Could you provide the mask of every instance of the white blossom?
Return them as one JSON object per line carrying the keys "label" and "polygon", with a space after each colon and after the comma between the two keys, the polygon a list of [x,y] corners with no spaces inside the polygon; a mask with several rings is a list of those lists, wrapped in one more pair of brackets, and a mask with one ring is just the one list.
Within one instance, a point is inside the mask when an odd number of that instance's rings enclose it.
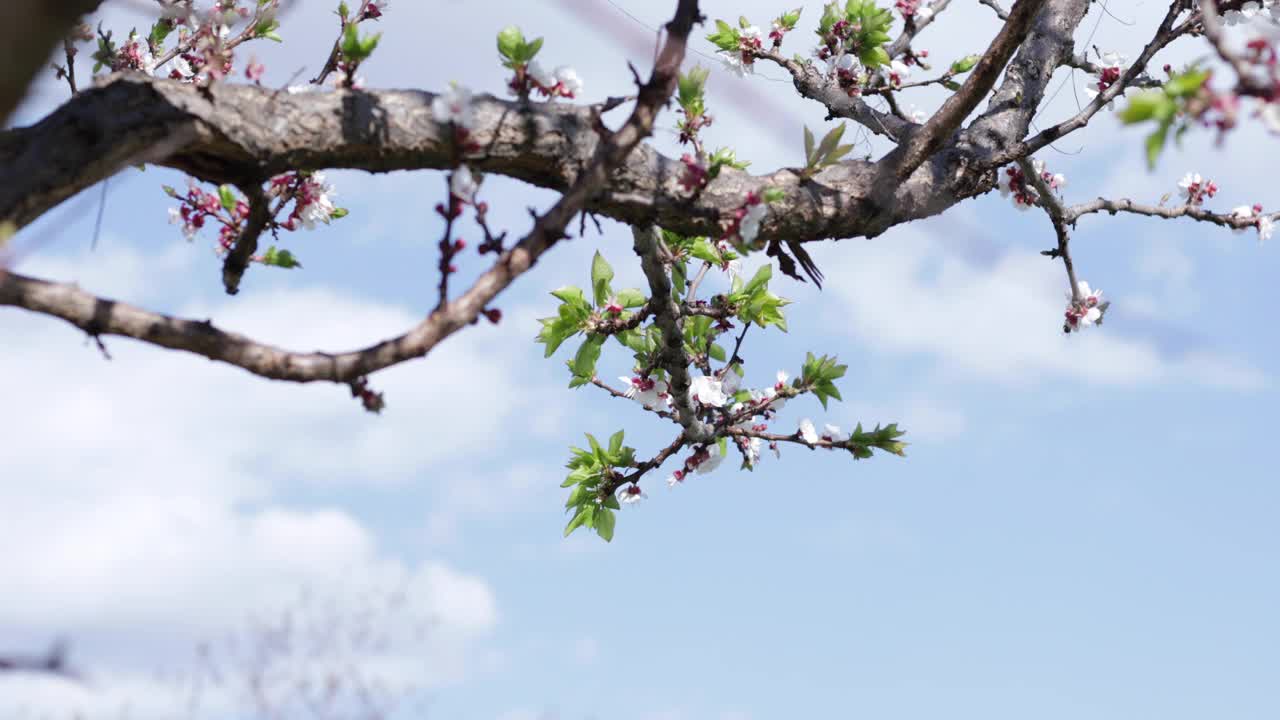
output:
{"label": "white blossom", "polygon": [[479,184],[470,170],[466,165],[462,165],[452,172],[450,180],[450,193],[461,200],[470,203],[474,201]]}
{"label": "white blossom", "polygon": [[1258,220],[1258,238],[1260,243],[1269,239],[1273,233],[1273,221],[1271,217],[1267,215],[1261,215]]}
{"label": "white blossom", "polygon": [[561,86],[563,92],[570,97],[575,97],[580,94],[583,88],[583,84],[575,69],[567,65],[557,67],[554,74],[555,78]]}
{"label": "white blossom", "polygon": [[740,222],[739,229],[739,235],[744,243],[750,244],[754,241],[758,234],[761,222],[768,213],[768,207],[764,202],[759,202],[752,205],[748,206],[746,213]]}
{"label": "white blossom", "polygon": [[306,228],[313,229],[318,222],[328,223],[332,215],[336,209],[332,201],[332,196],[336,194],[333,187],[325,182],[325,176],[319,172],[314,172],[306,180],[307,186],[305,194],[310,198],[300,210],[299,218]]}
{"label": "white blossom", "polygon": [[[1227,10],[1223,15],[1223,19],[1228,26],[1234,26],[1240,24],[1246,23],[1254,17],[1261,9],[1261,4],[1256,1],[1244,2],[1239,10]],[[1273,7],[1272,14],[1274,15],[1275,11]]]}
{"label": "white blossom", "polygon": [[723,461],[724,457],[720,452],[718,444],[712,444],[707,447],[708,457],[697,466],[696,472],[699,474],[707,474],[717,469]]}
{"label": "white blossom", "polygon": [[849,438],[848,434],[844,433],[839,426],[828,424],[824,424],[824,431],[822,435],[823,439],[838,443],[843,442]]}
{"label": "white blossom", "polygon": [[440,123],[453,122],[457,127],[469,129],[473,127],[474,121],[474,112],[472,106],[472,92],[466,87],[457,83],[451,83],[448,89],[433,99],[431,109],[435,120]]}
{"label": "white blossom", "polygon": [[648,497],[638,486],[633,483],[619,489],[617,493],[617,497],[620,503],[625,504],[633,504]]}
{"label": "white blossom", "polygon": [[813,423],[808,417],[800,421],[799,426],[799,431],[802,438],[805,442],[811,445],[815,444],[820,440]]}
{"label": "white blossom", "polygon": [[743,62],[740,51],[733,50],[720,53],[720,58],[726,69],[741,78],[745,78],[748,73],[753,73],[754,69],[753,64],[747,64]]}
{"label": "white blossom", "polygon": [[702,375],[695,378],[691,381],[689,394],[691,398],[698,400],[702,405],[714,407],[723,407],[727,400],[720,381],[711,376]]}

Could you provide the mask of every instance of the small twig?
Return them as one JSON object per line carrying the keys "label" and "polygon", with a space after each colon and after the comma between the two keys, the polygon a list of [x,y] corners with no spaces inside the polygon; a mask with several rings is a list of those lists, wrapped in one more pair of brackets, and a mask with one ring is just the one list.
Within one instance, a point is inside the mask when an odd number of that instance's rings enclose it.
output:
{"label": "small twig", "polygon": [[685,302],[691,302],[695,299],[698,288],[708,272],[711,266],[710,262],[704,261],[698,273],[688,287],[685,297]]}
{"label": "small twig", "polygon": [[992,9],[1000,20],[1005,21],[1009,20],[1009,13],[1005,9],[1001,7],[997,0],[978,0],[979,3]]}
{"label": "small twig", "polygon": [[1062,204],[1040,174],[1036,172],[1030,160],[1024,158],[1019,161],[1025,180],[1033,185],[1040,197],[1040,204],[1050,219],[1057,237],[1057,251],[1053,256],[1061,259],[1067,272],[1072,297],[1074,302],[1078,303],[1083,301],[1069,248],[1070,238],[1065,217],[1066,212]]}
{"label": "small twig", "polygon": [[241,280],[258,246],[258,239],[271,220],[270,203],[259,183],[246,183],[238,187],[246,196],[250,207],[249,214],[244,227],[232,248],[223,261],[223,282],[225,291],[231,295],[237,294]]}

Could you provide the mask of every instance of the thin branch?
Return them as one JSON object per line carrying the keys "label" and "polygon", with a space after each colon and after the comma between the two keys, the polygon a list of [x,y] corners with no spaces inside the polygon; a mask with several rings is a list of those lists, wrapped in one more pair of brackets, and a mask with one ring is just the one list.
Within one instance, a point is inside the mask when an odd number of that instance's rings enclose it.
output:
{"label": "thin branch", "polygon": [[1085,126],[1097,112],[1108,105],[1128,88],[1144,78],[1147,64],[1156,53],[1194,27],[1194,17],[1175,28],[1174,22],[1184,9],[1183,0],[1173,0],[1155,35],[1120,79],[1092,100],[1083,110],[1067,120],[1045,129],[1030,139],[1011,144],[985,161],[986,166],[995,167],[1028,156],[1068,134]]}
{"label": "thin branch", "polygon": [[909,49],[911,43],[916,35],[934,22],[939,14],[947,8],[951,0],[935,0],[926,7],[932,11],[927,19],[921,20],[918,16],[914,16],[906,24],[902,32],[886,49],[891,58],[896,58]]}
{"label": "thin branch", "polygon": [[240,189],[245,193],[250,207],[249,214],[244,227],[231,250],[226,255],[223,265],[223,284],[228,295],[237,295],[242,277],[257,250],[259,237],[269,224],[272,217],[270,203],[259,183],[243,184]]}
{"label": "thin branch", "polygon": [[1040,206],[1044,209],[1052,224],[1057,238],[1057,247],[1050,256],[1062,259],[1068,278],[1073,299],[1076,303],[1083,301],[1069,248],[1070,237],[1067,227],[1066,212],[1061,202],[1040,174],[1035,169],[1031,161],[1027,159],[1020,159],[1019,164],[1026,181],[1031,183],[1038,193]]}
{"label": "thin branch", "polygon": [[684,334],[680,308],[672,297],[670,277],[662,260],[662,245],[661,234],[655,226],[633,227],[634,248],[641,261],[642,269],[648,280],[653,306],[655,326],[661,331],[663,343],[656,355],[656,365],[666,372],[669,378],[668,387],[674,406],[676,418],[684,429],[684,434],[692,441],[708,441],[714,437],[709,427],[698,419],[690,394],[691,380],[688,368],[691,361],[684,348]]}
{"label": "thin branch", "polygon": [[978,0],[979,3],[992,9],[1000,20],[1005,21],[1009,20],[1009,13],[995,0]]}
{"label": "thin branch", "polygon": [[[633,398],[629,397],[623,392],[602,381],[597,376],[590,379],[591,384],[608,392],[611,396],[629,401],[635,404]],[[655,414],[663,418],[675,421],[675,416],[670,412],[642,405],[643,409],[647,411]]]}
{"label": "thin branch", "polygon": [[757,57],[774,63],[791,74],[794,86],[802,97],[817,101],[827,109],[830,118],[839,117],[851,119],[875,133],[896,141],[914,125],[872,108],[859,96],[851,96],[822,72],[817,63],[801,62],[784,56],[776,50],[756,52]]}
{"label": "thin branch", "polygon": [[[1233,229],[1243,229],[1256,226],[1257,216],[1242,218],[1230,213],[1215,213],[1196,205],[1186,204],[1174,207],[1155,206],[1137,203],[1129,199],[1123,198],[1114,200],[1099,198],[1064,209],[1064,216],[1067,222],[1073,225],[1083,216],[1104,211],[1110,214],[1125,213],[1167,219],[1188,218]],[[1265,216],[1274,221],[1280,220],[1280,211]]]}

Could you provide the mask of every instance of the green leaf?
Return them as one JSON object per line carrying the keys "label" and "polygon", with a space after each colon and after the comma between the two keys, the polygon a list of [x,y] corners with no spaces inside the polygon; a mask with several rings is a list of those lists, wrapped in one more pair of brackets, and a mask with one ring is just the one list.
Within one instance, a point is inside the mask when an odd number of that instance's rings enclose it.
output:
{"label": "green leaf", "polygon": [[750,281],[747,282],[742,291],[743,294],[750,296],[767,287],[768,283],[772,276],[772,264],[763,264],[757,271]]}
{"label": "green leaf", "polygon": [[768,187],[763,191],[762,200],[766,203],[770,203],[771,204],[783,200],[785,196],[785,192],[783,189],[776,187]]}
{"label": "green leaf", "polygon": [[720,362],[725,362],[727,358],[727,354],[725,348],[718,344],[712,344],[708,351],[709,356],[713,359]]}
{"label": "green leaf", "polygon": [[830,153],[834,151],[838,144],[845,130],[845,123],[842,123],[828,132],[819,145],[814,154],[814,158],[818,163],[822,163]]}
{"label": "green leaf", "polygon": [[1193,68],[1185,72],[1173,75],[1164,85],[1164,92],[1173,97],[1182,98],[1193,96],[1199,91],[1210,75],[1209,71]]}
{"label": "green leaf", "polygon": [[234,212],[238,201],[232,186],[224,184],[218,187],[218,193],[221,206],[229,212]]}
{"label": "green leaf", "polygon": [[568,537],[573,531],[587,523],[594,513],[594,507],[591,505],[585,505],[580,508],[578,512],[569,522],[564,531],[564,537]]}
{"label": "green leaf", "polygon": [[551,294],[565,303],[573,305],[580,305],[585,308],[589,308],[582,289],[574,286],[565,286],[551,292]]}
{"label": "green leaf", "polygon": [[617,300],[623,307],[628,309],[643,306],[648,299],[640,289],[630,288],[618,291],[616,295]]}
{"label": "green leaf", "polygon": [[803,8],[797,8],[781,15],[778,19],[780,25],[789,31],[794,29],[801,15]]}
{"label": "green leaf", "polygon": [[596,306],[603,306],[608,300],[612,293],[610,282],[614,276],[614,271],[598,250],[593,257],[591,272],[593,291]]}
{"label": "green leaf", "polygon": [[612,540],[616,523],[616,515],[614,511],[606,507],[600,507],[595,514],[595,528],[599,536],[607,542]]}
{"label": "green leaf", "polygon": [[878,45],[864,48],[858,55],[860,60],[864,66],[872,69],[891,64],[891,59],[884,47]]}
{"label": "green leaf", "polygon": [[739,49],[740,37],[738,30],[734,28],[724,21],[716,19],[717,31],[706,36],[707,40],[716,45],[720,50],[729,51]]}
{"label": "green leaf", "polygon": [[963,74],[973,69],[980,60],[982,56],[977,54],[971,54],[954,61],[950,67],[950,73],[953,75]]}
{"label": "green leaf", "polygon": [[520,61],[527,64],[537,55],[544,43],[544,37],[539,37],[523,45],[519,52]]}
{"label": "green leaf", "polygon": [[1171,115],[1172,111],[1176,111],[1176,106],[1172,98],[1157,89],[1137,94],[1131,97],[1128,104],[1119,114],[1119,119],[1126,124],[1133,124],[1143,122],[1164,115]]}
{"label": "green leaf", "polygon": [[605,336],[594,335],[588,337],[580,347],[572,362],[572,371],[575,376],[588,380],[595,376],[595,367],[600,355]]}
{"label": "green leaf", "polygon": [[279,20],[273,18],[260,22],[253,31],[256,36],[272,40],[278,42],[284,41],[276,31],[280,26]]}
{"label": "green leaf", "polygon": [[1166,123],[1160,126],[1146,138],[1145,145],[1145,150],[1147,162],[1149,169],[1154,169],[1157,163],[1159,156],[1165,145],[1170,125]]}
{"label": "green leaf", "polygon": [[813,149],[814,151],[815,138],[812,132],[806,125],[804,128],[804,146],[806,166],[814,164]]}
{"label": "green leaf", "polygon": [[513,25],[505,28],[500,31],[497,36],[497,48],[500,55],[505,59],[511,62],[516,62],[520,50],[525,44],[523,35],[519,27]]}
{"label": "green leaf", "polygon": [[624,438],[624,430],[619,430],[610,437],[608,449],[608,453],[611,457],[616,455],[620,452]]}
{"label": "green leaf", "polygon": [[957,92],[961,89],[962,85],[956,81],[950,80],[946,80],[941,83],[944,87],[953,92]]}
{"label": "green leaf", "polygon": [[274,246],[270,246],[264,254],[262,261],[265,265],[278,267],[289,269],[301,267],[301,263],[296,258],[289,250],[279,250]]}

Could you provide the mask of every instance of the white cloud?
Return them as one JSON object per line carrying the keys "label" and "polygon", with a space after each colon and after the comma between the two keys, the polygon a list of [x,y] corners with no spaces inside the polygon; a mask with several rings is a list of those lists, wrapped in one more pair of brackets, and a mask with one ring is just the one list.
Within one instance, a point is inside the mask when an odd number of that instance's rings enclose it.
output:
{"label": "white cloud", "polygon": [[[1128,336],[1128,329],[1113,323],[1068,336],[1061,331],[1067,284],[1059,265],[1030,252],[1008,251],[988,266],[955,256],[930,234],[939,224],[927,223],[904,228],[835,257],[826,264],[829,290],[841,300],[831,308],[832,322],[880,352],[921,353],[937,357],[948,369],[1003,383],[1026,384],[1053,377],[1106,385],[1136,386],[1177,381],[1213,387],[1253,388],[1266,383],[1265,374],[1248,363],[1205,350],[1197,354],[1177,356],[1161,352],[1154,344]],[[1125,298],[1108,296],[1120,308]]]}
{"label": "white cloud", "polygon": [[[75,709],[105,711],[129,704],[136,716],[172,717],[173,688],[152,678],[147,671],[189,658],[197,642],[237,628],[250,613],[291,606],[302,587],[329,604],[327,608],[356,623],[370,595],[393,587],[410,602],[420,628],[399,634],[416,642],[411,651],[359,652],[349,647],[343,657],[380,678],[412,679],[415,687],[438,687],[488,669],[494,659],[482,651],[498,621],[497,603],[487,581],[437,562],[405,563],[382,546],[373,530],[340,508],[289,506],[288,491],[301,483],[397,483],[434,477],[433,469],[480,452],[509,427],[517,414],[547,404],[519,374],[518,358],[497,351],[527,328],[481,326],[459,334],[423,360],[375,375],[373,385],[388,395],[388,410],[379,418],[363,412],[342,387],[275,383],[194,356],[107,338],[114,359],[108,362],[75,330],[56,320],[8,310],[0,314],[0,336],[23,339],[0,356],[9,411],[0,417],[0,436],[5,438],[0,516],[9,544],[0,564],[9,591],[0,596],[0,612],[42,643],[61,636],[72,641],[72,660],[92,674],[88,689],[39,678],[5,678],[5,695],[47,712]],[[318,288],[191,304],[181,311],[287,347],[339,349],[359,346],[402,331],[417,322],[418,316],[397,307]],[[66,259],[33,259],[31,266],[131,300],[147,281],[135,252],[122,248]],[[504,505],[473,486],[466,492],[440,485],[441,493],[456,492],[460,506],[497,511]],[[298,673],[315,667],[296,662]]]}

